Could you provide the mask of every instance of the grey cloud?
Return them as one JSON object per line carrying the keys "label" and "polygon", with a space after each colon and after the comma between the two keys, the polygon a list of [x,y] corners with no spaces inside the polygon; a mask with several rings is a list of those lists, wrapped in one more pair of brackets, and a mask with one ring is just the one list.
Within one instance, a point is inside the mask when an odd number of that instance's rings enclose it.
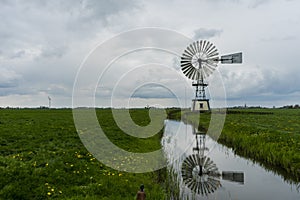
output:
{"label": "grey cloud", "polygon": [[110,1],[104,0],[100,0],[102,1],[96,0],[88,0],[82,2],[83,9],[89,13],[87,16],[89,17],[87,18],[94,18],[92,19],[98,18],[102,19],[100,18],[106,17],[110,15],[124,11],[133,10],[139,7],[137,5],[138,2],[129,0],[122,1],[122,3],[121,4],[119,0],[108,0]]}
{"label": "grey cloud", "polygon": [[10,56],[11,59],[20,58],[24,56],[26,52],[24,51],[26,50],[18,50],[17,52]]}
{"label": "grey cloud", "polygon": [[[208,2],[215,3],[219,3],[226,4],[230,3],[237,4],[241,4],[246,6],[251,9],[255,9],[270,2],[273,2],[269,0],[207,0]],[[292,0],[284,0],[287,1],[294,1]]]}
{"label": "grey cloud", "polygon": [[51,58],[53,57],[60,58],[67,52],[68,48],[66,45],[48,45],[50,46],[45,46],[42,50],[42,52],[40,56],[46,58]]}
{"label": "grey cloud", "polygon": [[[267,70],[263,68],[258,67],[254,67],[250,70],[246,69],[238,70],[239,71],[222,70],[222,75],[225,86],[227,92],[227,96],[229,100],[236,100],[240,99],[247,100],[268,100],[279,99],[284,96],[288,99],[296,93],[300,93],[299,85],[300,75],[297,75],[293,72],[286,72]],[[299,74],[300,72],[295,72]]]}
{"label": "grey cloud", "polygon": [[48,89],[43,90],[39,90],[40,92],[44,92],[50,95],[55,95],[55,96],[59,95],[64,96],[71,96],[71,88],[67,87],[66,85],[60,84],[51,84],[46,88]]}
{"label": "grey cloud", "polygon": [[[64,105],[68,105],[73,84],[80,63],[91,49],[98,43],[103,41],[120,32],[133,28],[146,26],[163,27],[186,33],[195,32],[195,39],[208,39],[213,37],[219,49],[227,52],[238,48],[245,53],[245,64],[240,67],[246,71],[231,67],[224,75],[229,98],[234,99],[253,98],[270,100],[283,97],[290,99],[298,97],[300,73],[296,65],[299,46],[299,13],[297,9],[300,1],[292,0],[280,0],[276,1],[260,0],[213,0],[191,1],[188,6],[185,2],[174,0],[171,4],[158,1],[118,1],[90,0],[74,1],[68,0],[46,1],[34,1],[0,0],[0,79],[1,95],[11,95],[7,98],[1,98],[2,105],[10,104],[13,97],[17,105],[23,105],[19,98],[9,94],[30,96],[37,101],[35,96],[42,95],[45,101],[48,93],[59,102],[55,96],[65,97]],[[149,58],[148,54],[138,54],[128,57],[114,68],[103,81],[106,88],[99,89],[99,98],[111,95],[115,80],[120,77],[127,67],[150,62],[164,63],[165,59],[172,60],[166,63],[180,72],[180,58],[170,59],[160,52],[152,56],[156,59]],[[150,86],[144,90],[138,90],[134,95],[141,98],[161,97],[166,99],[169,95],[159,88]],[[164,83],[178,86],[183,85],[182,81],[173,84],[174,78],[167,73],[160,77],[161,73],[155,74],[144,71],[137,73],[141,85],[149,76],[158,79],[166,78]],[[132,81],[121,85],[121,90],[117,97],[122,100],[124,96],[121,92],[133,87],[137,84]],[[174,45],[183,51],[188,44],[181,44],[174,38]],[[168,35],[159,35],[162,44]],[[129,38],[126,42],[130,43],[134,42],[136,38]],[[119,48],[119,42],[113,48]],[[195,26],[203,28],[195,30]],[[11,72],[3,72],[3,68]],[[183,94],[185,89],[179,89]],[[171,44],[166,47],[172,49]],[[255,69],[259,65],[262,69]]]}
{"label": "grey cloud", "polygon": [[155,84],[149,84],[142,87],[135,91],[135,93],[131,96],[134,98],[142,98],[146,99],[153,98],[157,99],[166,98],[175,98],[175,95],[171,92],[165,88],[159,85]]}
{"label": "grey cloud", "polygon": [[194,37],[192,37],[196,40],[201,39],[208,39],[216,36],[220,36],[223,31],[224,30],[218,29],[210,29],[200,28],[194,31]]}
{"label": "grey cloud", "polygon": [[0,68],[0,88],[8,88],[15,87],[18,85],[20,78],[21,80],[21,75],[17,74],[15,71],[6,69],[4,68]]}
{"label": "grey cloud", "polygon": [[61,56],[67,51],[60,51],[63,49],[59,49],[59,53],[55,53],[57,46],[63,44],[70,45],[77,40],[81,41],[90,38],[94,38],[104,26],[110,25],[109,22],[111,16],[118,15],[123,12],[130,12],[139,7],[138,6],[137,2],[128,0],[120,2],[116,0],[112,0],[108,1],[104,0],[96,1],[98,0],[69,1],[60,0],[58,1],[26,1],[21,3],[18,1],[2,1],[0,4],[0,12],[3,16],[1,20],[0,29],[0,44],[1,42],[0,50],[5,52],[6,57],[14,59],[18,57],[18,55],[10,56],[21,49],[29,49],[34,48],[39,50],[43,53],[40,55],[48,55]]}
{"label": "grey cloud", "polygon": [[252,0],[254,1],[250,1],[249,6],[251,8],[256,8],[269,2],[271,1],[269,0]]}
{"label": "grey cloud", "polygon": [[267,38],[263,38],[259,41],[266,42],[271,42],[286,41],[293,41],[298,39],[298,37],[294,35],[284,35],[286,36],[271,37]]}

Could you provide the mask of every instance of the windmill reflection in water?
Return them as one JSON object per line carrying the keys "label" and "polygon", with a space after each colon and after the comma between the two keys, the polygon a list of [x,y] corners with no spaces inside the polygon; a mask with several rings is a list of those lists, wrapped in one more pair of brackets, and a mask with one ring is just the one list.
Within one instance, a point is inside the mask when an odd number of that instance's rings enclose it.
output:
{"label": "windmill reflection in water", "polygon": [[244,173],[242,172],[226,171],[220,172],[217,167],[215,163],[207,156],[205,156],[205,151],[209,150],[205,145],[206,135],[206,131],[200,131],[194,126],[193,130],[193,134],[196,140],[196,145],[193,149],[193,154],[186,157],[183,162],[181,168],[181,173],[184,184],[190,189],[194,192],[199,195],[206,196],[215,192],[218,188],[222,186],[221,183],[221,179],[223,180],[240,183],[240,184],[244,184]]}

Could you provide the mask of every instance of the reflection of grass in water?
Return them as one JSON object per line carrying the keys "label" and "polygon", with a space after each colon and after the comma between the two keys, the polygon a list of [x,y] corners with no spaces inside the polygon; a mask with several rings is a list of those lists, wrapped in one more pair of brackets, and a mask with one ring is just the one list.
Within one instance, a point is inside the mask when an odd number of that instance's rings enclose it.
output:
{"label": "reflection of grass in water", "polygon": [[[53,109],[49,110],[31,109],[16,110],[8,109],[0,109],[0,199],[45,199],[49,198],[66,199],[89,199],[124,200],[128,199],[132,200],[139,188],[140,184],[144,184],[147,195],[147,199],[165,199],[165,192],[163,187],[164,179],[160,177],[167,169],[162,169],[158,171],[144,174],[138,174],[126,173],[109,168],[97,161],[86,149],[81,142],[75,129],[71,109]],[[113,120],[109,109],[98,109],[97,113],[100,122],[109,138],[117,145],[127,150],[134,152],[143,152],[152,151],[160,148],[160,143],[161,133],[146,139],[138,139],[124,134],[115,124]],[[147,124],[148,118],[147,110],[130,110],[136,123]]]}
{"label": "reflection of grass in water", "polygon": [[[289,179],[298,182],[300,181],[300,122],[300,109],[242,109],[238,110],[230,110],[229,114],[226,115],[226,119],[222,133],[218,141],[219,142],[227,146],[232,147],[237,154],[259,161],[268,168],[279,168],[285,171],[285,173],[279,173]],[[210,121],[210,113],[200,113],[200,124],[207,128]],[[199,118],[199,114],[193,113],[187,111],[183,118],[184,118],[189,122],[197,121]],[[176,119],[180,119],[180,114],[172,113],[172,116]],[[280,172],[280,169],[275,171]]]}
{"label": "reflection of grass in water", "polygon": [[168,166],[167,171],[166,187],[167,191],[167,199],[170,200],[180,200],[180,194],[179,179],[178,175],[176,171],[172,166]]}

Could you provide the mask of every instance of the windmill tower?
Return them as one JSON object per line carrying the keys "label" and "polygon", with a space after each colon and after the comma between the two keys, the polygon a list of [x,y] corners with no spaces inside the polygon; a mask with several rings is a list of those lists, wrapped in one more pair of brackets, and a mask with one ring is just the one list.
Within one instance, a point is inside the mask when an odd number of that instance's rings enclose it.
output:
{"label": "windmill tower", "polygon": [[49,110],[51,107],[51,98],[52,97],[48,96],[49,106]]}
{"label": "windmill tower", "polygon": [[189,79],[193,80],[192,86],[195,87],[195,97],[192,101],[192,105],[191,110],[194,111],[210,111],[210,107],[209,100],[206,95],[206,88],[208,84],[206,80],[209,75],[211,75],[216,68],[219,62],[226,64],[238,63],[242,63],[242,53],[231,54],[229,55],[221,56],[221,58],[218,57],[219,54],[217,48],[211,42],[204,40],[200,40],[202,41],[197,41],[189,45],[184,51],[181,58],[181,68],[183,72]]}

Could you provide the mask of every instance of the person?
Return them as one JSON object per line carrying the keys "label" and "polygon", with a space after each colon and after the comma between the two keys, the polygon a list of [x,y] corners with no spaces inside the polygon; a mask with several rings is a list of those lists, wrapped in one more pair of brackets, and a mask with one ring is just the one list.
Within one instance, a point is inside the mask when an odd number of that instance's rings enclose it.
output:
{"label": "person", "polygon": [[140,189],[137,193],[136,198],[136,200],[145,200],[146,198],[146,193],[144,191],[144,186],[143,183],[140,187]]}

